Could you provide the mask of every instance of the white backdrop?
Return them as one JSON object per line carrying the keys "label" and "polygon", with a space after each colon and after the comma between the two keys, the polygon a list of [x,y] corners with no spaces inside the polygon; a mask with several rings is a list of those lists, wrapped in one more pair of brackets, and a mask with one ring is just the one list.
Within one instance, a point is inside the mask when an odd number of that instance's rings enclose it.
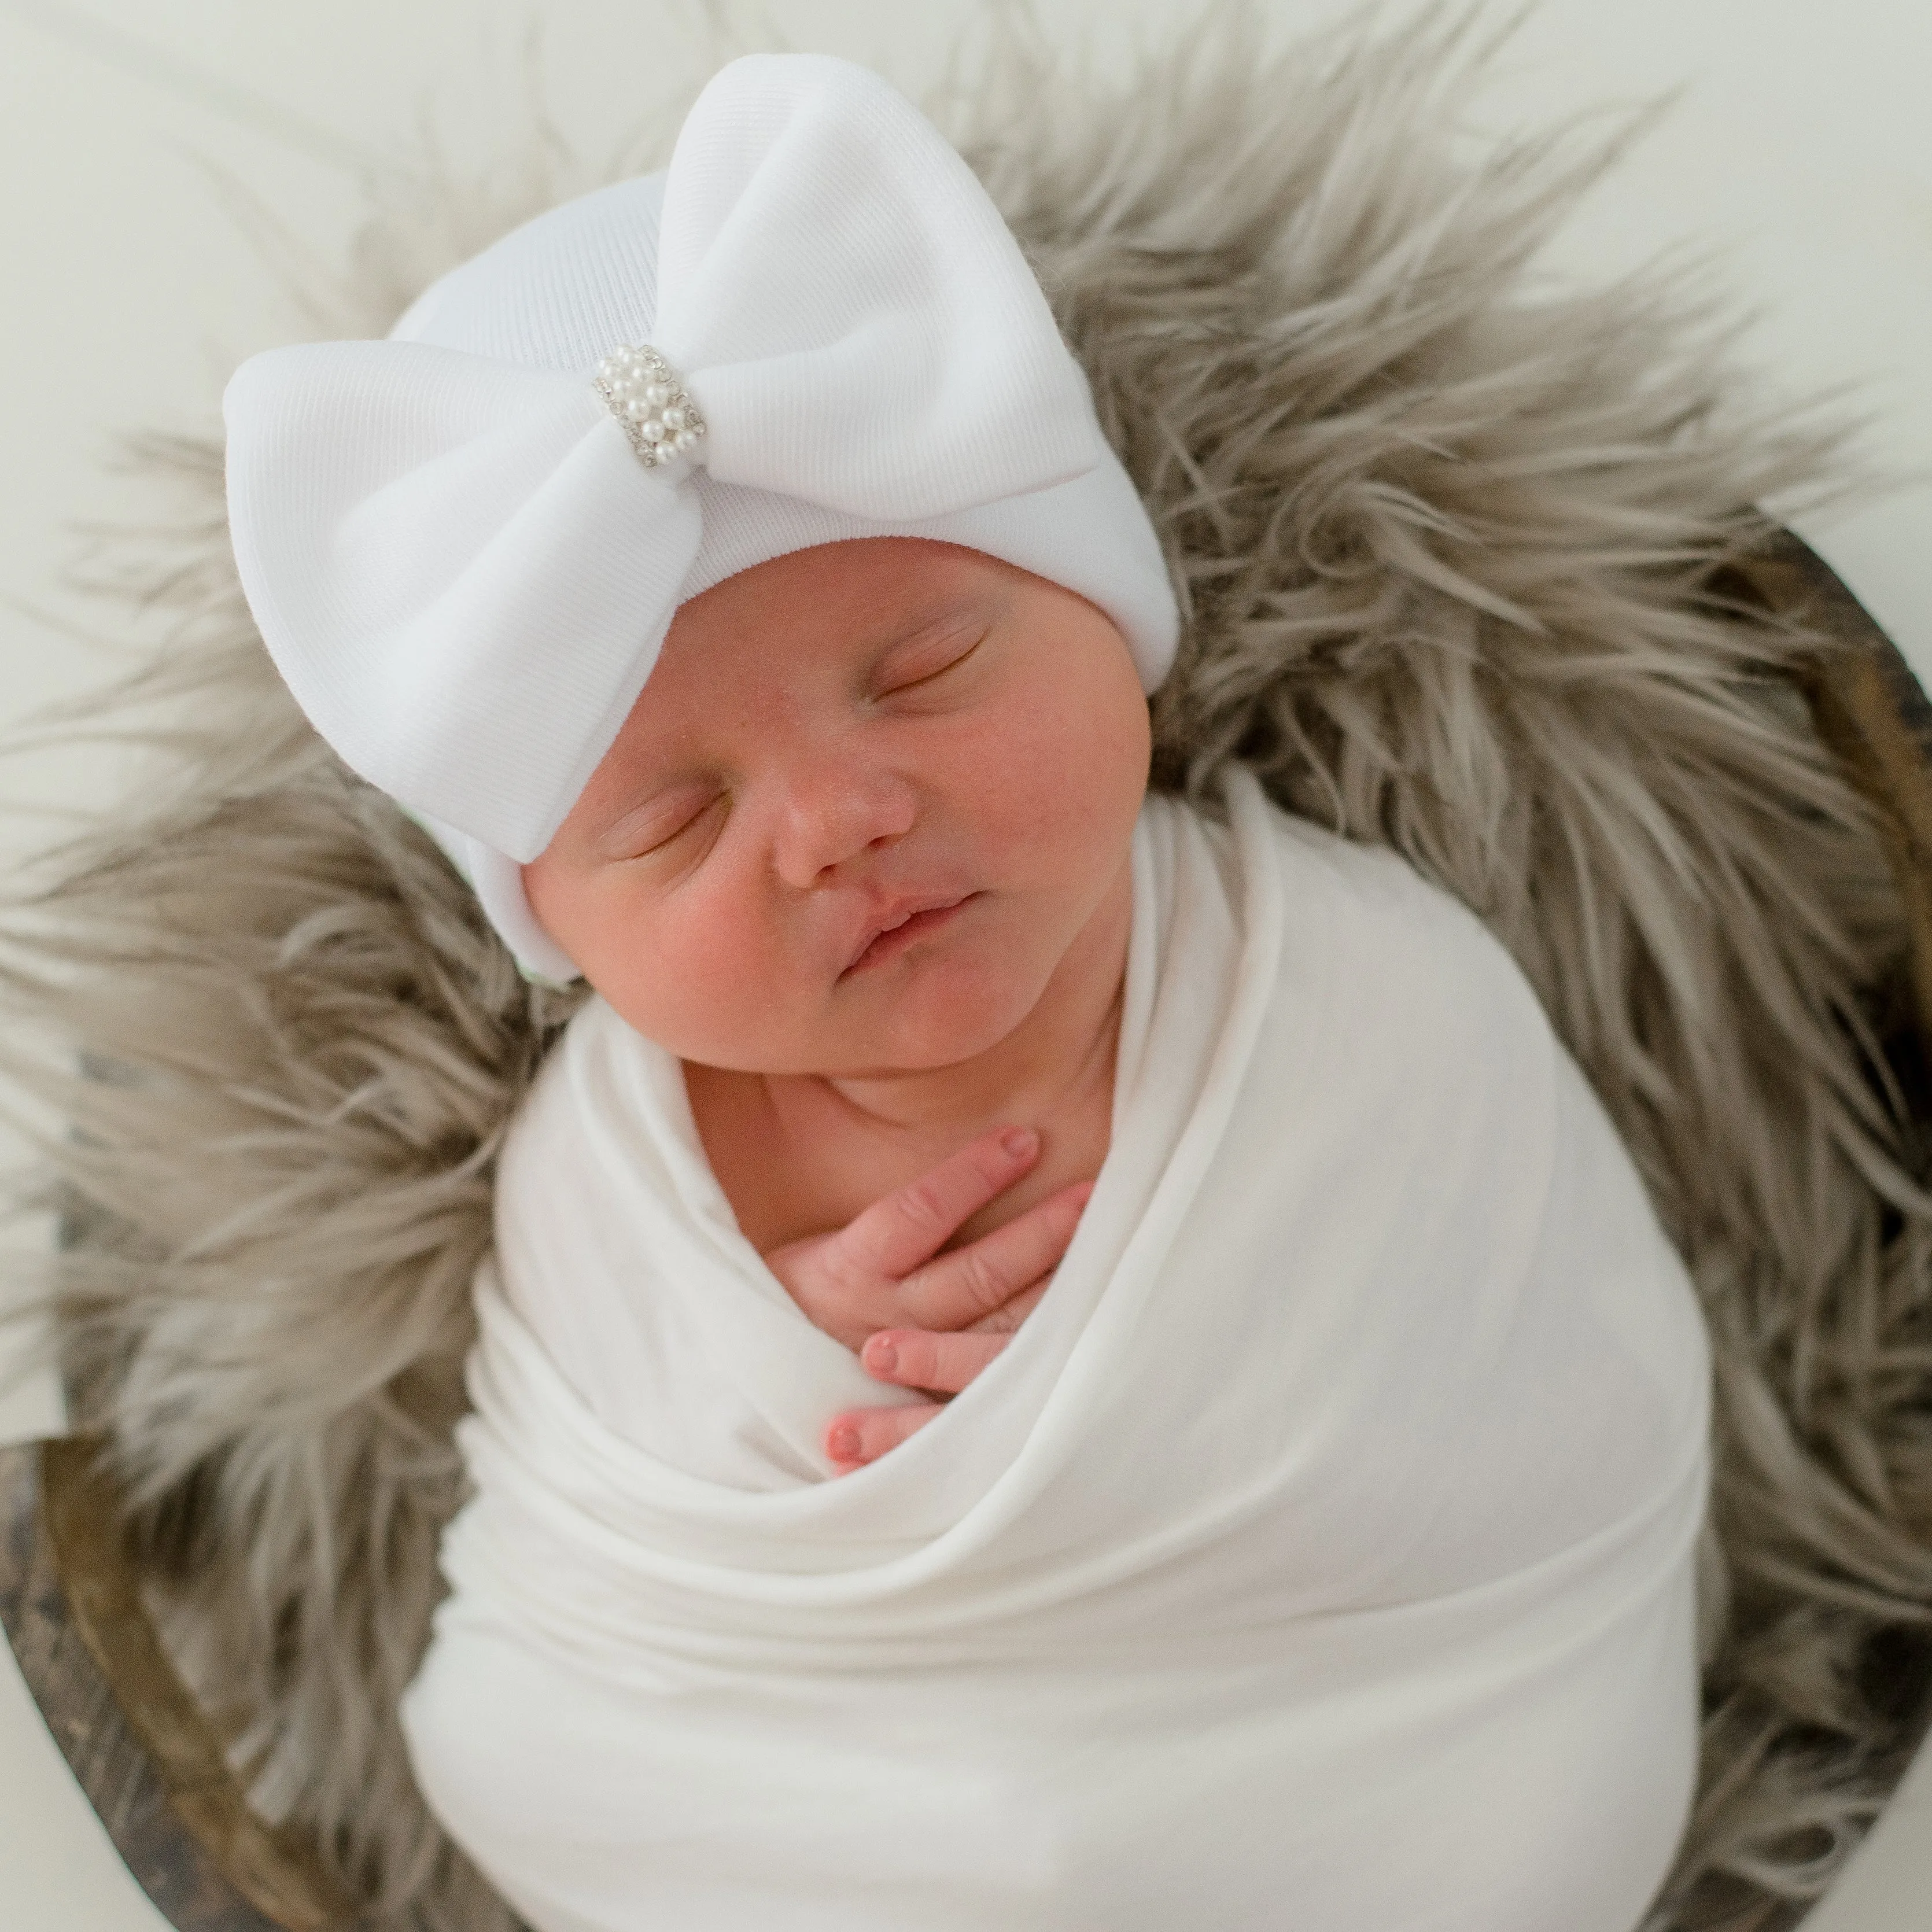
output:
{"label": "white backdrop", "polygon": [[[518,118],[535,0],[0,0],[0,730],[44,701],[86,688],[103,668],[95,654],[33,613],[72,614],[58,584],[75,524],[126,507],[103,465],[117,431],[204,422],[241,356],[308,332],[228,210],[216,177],[244,184],[320,260],[331,260],[356,224],[360,170],[414,140],[426,112],[458,158],[488,154],[494,132]],[[1866,454],[1898,481],[1886,496],[1806,531],[1932,682],[1932,6],[1906,0],[1544,0],[1509,46],[1484,111],[1491,125],[1543,124],[1682,88],[1674,112],[1592,200],[1559,246],[1557,266],[1586,278],[1610,274],[1677,241],[1713,250],[1741,308],[1754,312],[1747,354],[1765,379],[1793,394],[1846,384],[1871,420]],[[156,1932],[160,1924],[114,1856],[27,1702],[10,1661],[0,1664],[0,1922],[16,1932]],[[665,42],[702,22],[699,0],[544,0],[542,95],[574,141],[593,152],[615,144],[666,67]],[[914,88],[933,75],[952,35],[988,9],[967,0],[776,0],[764,10],[793,45],[865,58]],[[1820,1932],[1922,1928],[1932,1870],[1911,1871],[1932,1838],[1932,1766],[1924,1766],[1875,1848],[1815,1922]],[[12,761],[0,770],[0,862],[117,778],[105,753]],[[1046,32],[1110,57],[1132,38],[1192,17],[1192,0],[1036,0]],[[45,1433],[57,1415],[42,1382],[0,1400],[0,1439]],[[1336,0],[1261,0],[1281,32],[1342,10]]]}

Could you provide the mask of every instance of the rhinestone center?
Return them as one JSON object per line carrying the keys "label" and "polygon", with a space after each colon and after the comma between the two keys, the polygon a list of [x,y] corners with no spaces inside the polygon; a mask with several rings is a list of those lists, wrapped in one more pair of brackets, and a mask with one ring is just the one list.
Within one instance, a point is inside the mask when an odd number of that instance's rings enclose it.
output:
{"label": "rhinestone center", "polygon": [[706,433],[706,424],[681,382],[663,356],[653,346],[621,345],[603,359],[592,385],[625,430],[635,454],[648,466],[658,466],[691,450]]}

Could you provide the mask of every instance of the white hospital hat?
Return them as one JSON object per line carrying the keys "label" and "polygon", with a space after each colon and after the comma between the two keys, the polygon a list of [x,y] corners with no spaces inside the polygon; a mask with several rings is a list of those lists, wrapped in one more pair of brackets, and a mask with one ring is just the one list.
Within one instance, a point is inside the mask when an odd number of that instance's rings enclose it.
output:
{"label": "white hospital hat", "polygon": [[244,592],[274,663],[313,724],[347,764],[422,820],[472,884],[488,917],[529,973],[562,981],[577,969],[534,918],[518,868],[545,848],[644,687],[677,604],[742,568],[808,546],[870,536],[921,536],[974,548],[1078,591],[1118,624],[1150,691],[1172,662],[1179,619],[1157,540],[1136,492],[1098,428],[1088,388],[1014,238],[968,166],[908,101],[869,70],[827,56],[749,56],[722,68],[692,108],[667,170],[580,197],[518,229],[431,286],[385,340],[313,344],[269,351],[242,365],[225,394],[230,528]]}

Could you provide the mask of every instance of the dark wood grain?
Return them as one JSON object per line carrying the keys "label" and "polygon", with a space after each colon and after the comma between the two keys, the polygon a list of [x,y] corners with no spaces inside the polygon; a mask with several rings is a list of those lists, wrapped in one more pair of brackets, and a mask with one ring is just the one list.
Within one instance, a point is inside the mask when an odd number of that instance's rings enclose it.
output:
{"label": "dark wood grain", "polygon": [[1895,645],[1828,565],[1792,533],[1786,532],[1779,544],[1738,567],[1757,597],[1768,608],[1803,620],[1845,646],[1817,658],[1802,684],[1820,735],[1879,812],[1888,843],[1911,938],[1912,988],[1921,1038],[1932,1058],[1932,703]]}
{"label": "dark wood grain", "polygon": [[157,1909],[180,1932],[326,1932],[350,1924],[353,1916],[299,1838],[271,1829],[249,1810],[214,1732],[178,1680],[155,1638],[118,1534],[118,1510],[88,1442],[75,1440],[0,1450],[0,1617],[28,1687],[55,1739],[122,1857]]}

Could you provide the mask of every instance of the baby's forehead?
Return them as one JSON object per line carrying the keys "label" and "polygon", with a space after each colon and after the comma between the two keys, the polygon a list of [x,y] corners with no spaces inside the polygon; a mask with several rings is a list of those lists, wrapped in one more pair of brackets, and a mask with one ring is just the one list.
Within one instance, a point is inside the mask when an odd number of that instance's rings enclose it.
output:
{"label": "baby's forehead", "polygon": [[1001,560],[960,546],[911,538],[856,538],[790,552],[735,574],[680,604],[654,665],[604,763],[624,772],[626,788],[677,766],[699,746],[745,740],[760,726],[820,714],[841,694],[938,670],[959,643],[974,644],[996,630],[1011,646],[1000,654],[999,688],[1004,698],[1024,702],[1028,687],[1038,686],[1042,704],[1050,702],[1054,638],[1069,592]]}
{"label": "baby's forehead", "polygon": [[1029,575],[1010,565],[960,546],[914,538],[861,538],[793,551],[738,572],[680,605],[664,642],[665,669],[704,656],[734,659],[770,652],[773,670],[781,669],[788,656],[887,648],[896,641],[974,614],[1008,611],[1024,599]]}
{"label": "baby's forehead", "polygon": [[856,538],[806,547],[771,558],[733,574],[680,607],[679,614],[718,602],[767,596],[776,599],[806,596],[832,602],[855,615],[890,614],[909,599],[1001,585],[1028,575],[1010,563],[959,544],[912,537],[887,536]]}

